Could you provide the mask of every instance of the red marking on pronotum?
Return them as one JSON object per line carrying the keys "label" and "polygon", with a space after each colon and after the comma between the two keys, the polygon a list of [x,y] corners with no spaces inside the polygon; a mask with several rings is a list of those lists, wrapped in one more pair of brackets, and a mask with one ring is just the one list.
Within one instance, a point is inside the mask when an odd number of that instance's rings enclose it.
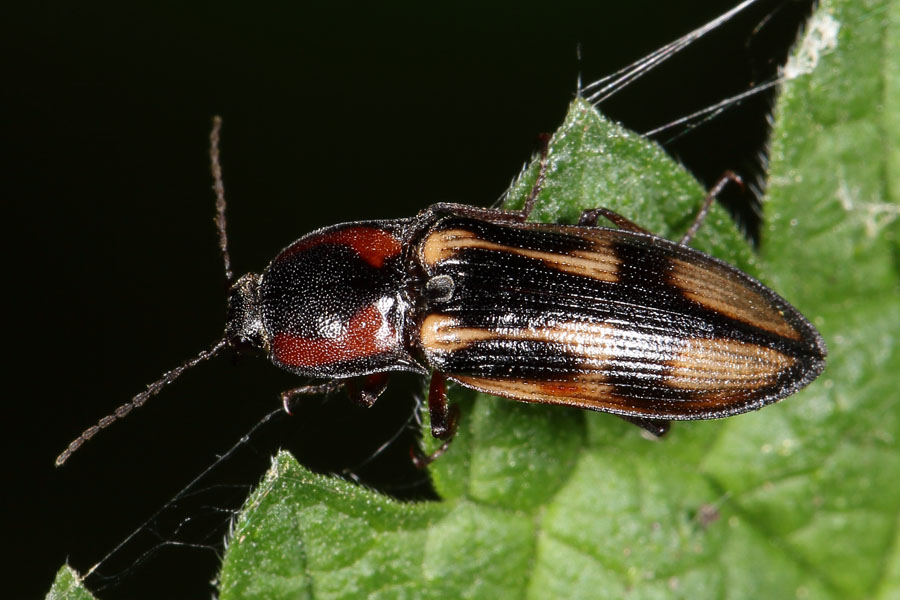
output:
{"label": "red marking on pronotum", "polygon": [[286,249],[281,256],[283,258],[305,250],[311,247],[326,244],[342,245],[350,248],[363,260],[375,268],[379,268],[383,266],[385,260],[400,255],[402,248],[401,242],[388,231],[369,227],[354,227],[350,228],[327,232],[320,235],[302,239]]}

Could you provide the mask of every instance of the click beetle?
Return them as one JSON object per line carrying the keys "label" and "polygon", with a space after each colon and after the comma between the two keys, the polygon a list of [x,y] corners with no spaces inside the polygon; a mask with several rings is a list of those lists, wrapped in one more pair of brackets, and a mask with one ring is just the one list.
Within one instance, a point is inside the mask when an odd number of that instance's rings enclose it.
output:
{"label": "click beetle", "polygon": [[[290,244],[259,274],[250,273],[233,280],[227,246],[224,197],[218,155],[220,120],[216,117],[210,139],[219,239],[229,286],[225,334],[213,347],[169,372],[72,442],[55,462],[59,465],[92,436],[146,401],[188,369],[226,349],[264,354],[276,365],[303,377],[327,380],[283,392],[285,410],[300,396],[346,390],[359,403],[370,407],[387,386],[387,373],[400,370],[431,376],[428,398],[432,435],[445,443],[430,457],[416,457],[421,466],[445,450],[457,427],[458,410],[447,402],[446,381],[518,401],[572,406],[615,414],[661,436],[671,421],[723,418],[761,408],[795,392],[812,382],[825,368],[826,345],[813,325],[776,293],[733,266],[687,246],[718,193],[736,175],[728,174],[713,187],[684,237],[677,243],[655,236],[620,215],[602,208],[584,211],[578,225],[526,223],[545,177],[547,155],[523,210],[486,209],[457,204],[434,204],[411,218],[345,223],[319,229]],[[600,216],[612,221],[618,228],[597,227]]]}

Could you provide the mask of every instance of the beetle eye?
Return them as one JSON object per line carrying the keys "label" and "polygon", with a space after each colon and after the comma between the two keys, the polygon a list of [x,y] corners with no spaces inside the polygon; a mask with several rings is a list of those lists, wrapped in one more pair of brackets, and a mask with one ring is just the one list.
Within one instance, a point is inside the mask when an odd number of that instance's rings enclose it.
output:
{"label": "beetle eye", "polygon": [[451,276],[443,274],[430,278],[427,282],[425,288],[428,298],[434,302],[444,303],[450,301],[453,295],[455,288],[455,283]]}

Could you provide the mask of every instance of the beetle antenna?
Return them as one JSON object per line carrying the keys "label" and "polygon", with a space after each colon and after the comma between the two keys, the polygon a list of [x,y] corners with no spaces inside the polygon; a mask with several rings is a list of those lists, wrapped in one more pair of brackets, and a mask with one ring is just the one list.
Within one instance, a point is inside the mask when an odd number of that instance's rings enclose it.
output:
{"label": "beetle antenna", "polygon": [[217,114],[213,119],[213,125],[210,135],[210,147],[209,151],[214,190],[216,197],[216,215],[215,219],[219,240],[219,247],[223,258],[226,283],[226,288],[230,287],[234,279],[228,247],[225,212],[226,206],[219,153],[219,145],[222,120]]}
{"label": "beetle antenna", "polygon": [[217,355],[228,344],[224,338],[214,344],[209,350],[205,350],[195,357],[186,361],[173,369],[165,373],[159,379],[147,386],[147,389],[133,397],[130,401],[120,406],[112,413],[104,417],[95,425],[87,429],[69,444],[67,448],[57,457],[55,463],[57,467],[63,465],[75,451],[79,449],[84,443],[94,437],[99,431],[108,427],[115,422],[122,419],[130,413],[133,409],[141,407],[149,398],[157,394],[167,385],[174,381],[187,370]]}

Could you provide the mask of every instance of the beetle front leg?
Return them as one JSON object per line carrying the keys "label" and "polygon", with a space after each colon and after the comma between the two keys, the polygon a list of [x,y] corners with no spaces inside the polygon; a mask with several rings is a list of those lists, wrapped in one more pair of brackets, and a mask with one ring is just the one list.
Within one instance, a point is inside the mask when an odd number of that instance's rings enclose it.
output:
{"label": "beetle front leg", "polygon": [[459,406],[449,404],[446,393],[446,378],[442,373],[434,372],[430,381],[428,401],[432,435],[436,439],[443,440],[442,445],[430,455],[425,455],[415,447],[411,449],[411,456],[414,464],[417,468],[422,469],[442,455],[448,448],[456,432],[459,418]]}
{"label": "beetle front leg", "polygon": [[335,381],[330,381],[323,384],[304,386],[284,391],[280,395],[284,410],[288,415],[292,415],[291,406],[299,396],[320,395],[327,395],[335,392],[345,386],[343,382]]}

